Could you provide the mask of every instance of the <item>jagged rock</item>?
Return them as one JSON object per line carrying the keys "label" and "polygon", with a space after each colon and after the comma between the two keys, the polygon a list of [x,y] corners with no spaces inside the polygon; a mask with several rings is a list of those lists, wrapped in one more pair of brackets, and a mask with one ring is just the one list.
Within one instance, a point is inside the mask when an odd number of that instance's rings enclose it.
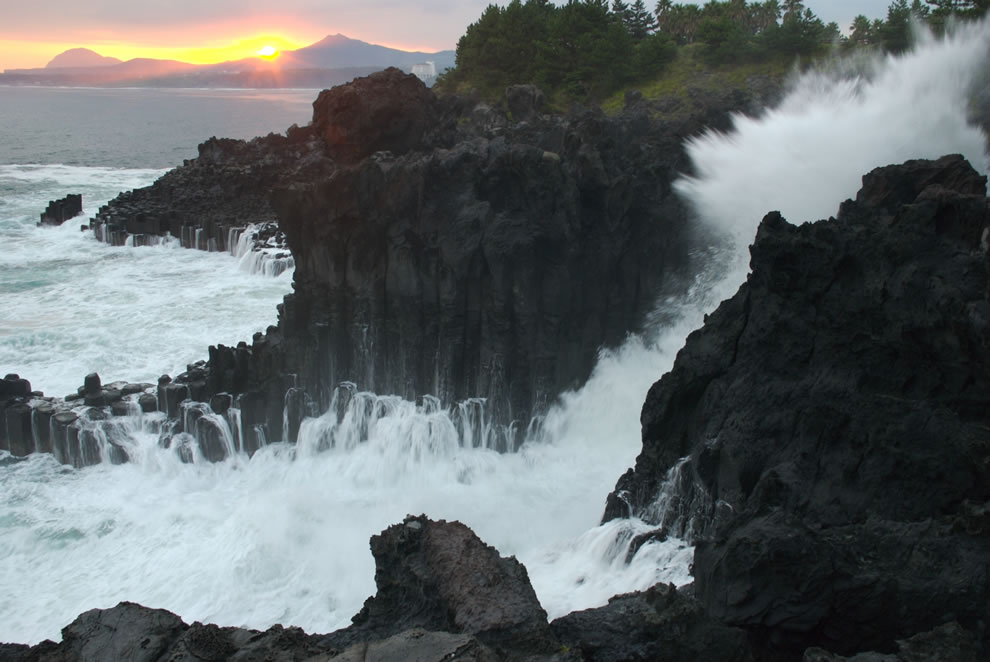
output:
{"label": "jagged rock", "polygon": [[514,121],[527,121],[537,116],[542,109],[545,102],[544,93],[536,85],[514,85],[506,88],[505,93],[506,104]]}
{"label": "jagged rock", "polygon": [[321,142],[313,138],[311,129],[307,129],[291,138],[275,134],[247,141],[212,138],[199,145],[199,156],[166,173],[151,186],[123,193],[102,207],[90,223],[98,240],[122,246],[130,237],[135,245],[149,245],[168,235],[175,237],[184,247],[215,251],[232,251],[249,224],[260,228],[252,240],[254,247],[277,244],[277,230],[273,226],[275,215],[269,203],[269,192],[279,184],[328,172],[333,166]]}
{"label": "jagged rock", "polygon": [[416,76],[405,73],[393,66],[385,70],[321,92],[314,103],[313,126],[315,132],[325,143],[331,155],[342,163],[354,163],[376,152],[385,151],[398,155],[424,147],[426,135],[434,127],[438,116],[436,98]]}
{"label": "jagged rock", "polygon": [[384,639],[413,628],[475,636],[484,643],[534,653],[548,653],[555,647],[546,616],[530,584],[525,568],[513,558],[502,558],[495,549],[486,545],[466,526],[458,522],[436,522],[421,516],[408,518],[371,539],[371,547],[376,563],[375,579],[378,590],[375,596],[368,599],[351,626],[328,637],[327,642],[337,648],[344,648],[356,641]]}
{"label": "jagged rock", "polygon": [[83,213],[82,204],[82,198],[81,194],[70,194],[63,198],[58,200],[50,201],[45,211],[40,214],[40,218],[39,225],[44,225],[59,226],[67,220],[79,215]]}
{"label": "jagged rock", "polygon": [[[746,629],[765,654],[792,659],[814,644],[840,654],[889,649],[894,642],[953,619],[985,638],[990,584],[990,539],[984,529],[959,525],[990,500],[990,304],[987,300],[988,255],[980,243],[989,219],[984,180],[959,155],[878,169],[866,176],[857,200],[844,202],[836,219],[794,227],[773,212],[763,220],[752,248],[751,275],[735,296],[724,302],[687,341],[670,372],[652,387],[643,408],[643,451],[607,501],[605,518],[636,514],[678,533],[691,529],[699,536],[694,565],[696,595],[715,618]],[[679,518],[660,508],[661,486],[669,475],[674,481]]]}
{"label": "jagged rock", "polygon": [[16,374],[12,373],[6,375],[0,383],[0,399],[5,399],[15,397],[20,397],[25,398],[31,396],[31,389],[30,382],[26,379],[21,378]]}
{"label": "jagged rock", "polygon": [[26,456],[34,452],[34,442],[31,423],[32,415],[32,407],[26,403],[20,402],[6,407],[4,419],[6,430],[7,448],[12,455],[20,457]]}
{"label": "jagged rock", "polygon": [[818,648],[810,649],[804,653],[803,662],[984,662],[986,648],[980,644],[972,633],[963,629],[958,623],[952,622],[938,627],[929,632],[921,633],[908,639],[897,642],[897,653],[862,653],[849,657],[833,654]]}
{"label": "jagged rock", "polygon": [[98,373],[90,373],[84,379],[83,392],[87,395],[94,395],[100,393],[102,386],[101,379]]}
{"label": "jagged rock", "polygon": [[723,625],[710,617],[694,599],[680,594],[674,586],[658,584],[646,591],[612,597],[606,607],[575,612],[554,621],[551,626],[553,632],[561,642],[580,651],[583,660],[590,662],[692,662],[698,660],[710,660],[722,662],[744,662],[752,660],[745,631]]}
{"label": "jagged rock", "polygon": [[94,609],[82,614],[62,630],[62,641],[60,649],[63,659],[78,662],[110,662],[126,660],[130,662],[157,662],[168,649],[172,642],[186,627],[178,616],[162,609],[150,609],[134,603],[122,602],[113,608],[104,610]]}
{"label": "jagged rock", "polygon": [[410,629],[381,641],[355,644],[338,655],[325,655],[315,658],[310,662],[395,662],[445,662],[451,660],[467,662],[496,662],[501,659],[492,649],[479,642],[477,638],[466,635],[441,632],[431,632],[420,629]]}

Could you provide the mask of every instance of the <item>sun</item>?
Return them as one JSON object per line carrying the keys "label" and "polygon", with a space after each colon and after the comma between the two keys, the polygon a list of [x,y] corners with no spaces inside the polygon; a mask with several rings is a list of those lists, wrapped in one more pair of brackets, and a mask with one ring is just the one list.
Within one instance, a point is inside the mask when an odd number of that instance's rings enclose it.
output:
{"label": "sun", "polygon": [[257,51],[257,55],[261,58],[271,60],[277,57],[280,51],[273,46],[269,45],[265,45]]}

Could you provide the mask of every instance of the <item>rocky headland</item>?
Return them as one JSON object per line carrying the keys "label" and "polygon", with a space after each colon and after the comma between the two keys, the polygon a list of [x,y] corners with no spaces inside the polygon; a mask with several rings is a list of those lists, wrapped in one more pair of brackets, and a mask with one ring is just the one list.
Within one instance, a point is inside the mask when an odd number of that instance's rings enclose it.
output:
{"label": "rocky headland", "polygon": [[83,386],[65,402],[11,387],[12,433],[0,430],[0,447],[16,454],[52,448],[48,422],[55,413],[68,422],[53,433],[67,451],[59,459],[78,465],[127,455],[106,441],[100,453],[79,449],[88,427],[105,425],[102,411],[73,411],[88,397],[98,410],[119,402],[124,390],[139,390],[130,409],[122,403],[105,414],[162,412],[162,443],[213,461],[280,439],[295,443],[302,418],[349,405],[356,390],[399,395],[411,401],[435,397],[442,407],[456,406],[459,425],[476,430],[471,443],[513,451],[558,395],[586,380],[602,347],[614,347],[641,324],[659,296],[681,292],[700,266],[692,261],[693,249],[713,241],[689,222],[689,215],[670,185],[688,166],[682,140],[708,125],[727,126],[730,113],[760,105],[766,85],[708,98],[703,112],[656,120],[654,107],[633,95],[625,112],[610,118],[597,109],[576,109],[565,117],[543,113],[541,92],[532,86],[509,88],[503,109],[464,96],[438,97],[414,77],[392,69],[320,93],[310,125],[248,141],[212,138],[199,147],[199,156],[166,173],[150,187],[120,194],[89,221],[96,238],[115,245],[154,243],[172,236],[191,249],[230,251],[246,242],[266,251],[275,272],[294,264],[293,291],[280,307],[278,324],[235,347],[211,346],[208,359],[153,385]]}

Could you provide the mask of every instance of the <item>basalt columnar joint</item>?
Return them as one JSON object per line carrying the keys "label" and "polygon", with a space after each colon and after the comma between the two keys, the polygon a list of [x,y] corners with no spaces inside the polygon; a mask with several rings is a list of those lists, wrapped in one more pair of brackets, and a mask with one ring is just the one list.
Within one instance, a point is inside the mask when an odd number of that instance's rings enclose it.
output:
{"label": "basalt columnar joint", "polygon": [[[292,127],[285,135],[273,134],[247,141],[213,137],[199,146],[199,156],[167,172],[151,186],[123,193],[102,207],[89,223],[97,239],[118,246],[128,243],[139,245],[157,243],[162,237],[173,236],[187,248],[232,252],[241,233],[249,226],[274,226],[276,219],[269,202],[272,188],[293,179],[312,176],[333,167],[325,155],[322,143],[314,139],[311,130]],[[268,235],[257,239],[263,245]]]}
{"label": "basalt columnar joint", "polygon": [[[415,399],[436,395],[445,406],[470,398],[484,398],[486,419],[504,431],[498,444],[508,449],[560,393],[586,380],[601,348],[615,346],[640,325],[662,291],[674,292],[691,276],[691,247],[706,240],[695,235],[685,209],[670,185],[687,166],[681,138],[701,127],[695,118],[657,122],[643,103],[613,119],[587,109],[560,118],[540,114],[536,105],[523,122],[509,122],[505,113],[461,97],[437,97],[413,77],[391,69],[319,94],[310,126],[248,142],[212,139],[200,147],[200,156],[163,176],[154,186],[120,196],[94,218],[94,229],[116,244],[128,236],[172,233],[189,246],[222,248],[236,223],[276,219],[295,263],[294,290],[280,308],[279,324],[245,346],[211,348],[204,400],[224,391],[252,404],[243,413],[271,439],[280,438],[287,387],[319,413],[329,407],[339,383],[352,382],[361,390]],[[706,113],[713,117],[739,108],[734,96]]]}
{"label": "basalt columnar joint", "polygon": [[793,658],[812,644],[843,655],[864,650],[893,650],[895,643],[953,620],[986,642],[990,593],[990,307],[988,300],[988,204],[985,179],[958,155],[931,161],[914,161],[869,172],[856,199],[843,202],[837,218],[794,227],[774,212],[765,216],[751,250],[751,275],[687,340],[671,371],[651,388],[642,411],[643,447],[634,467],[621,478],[606,504],[605,519],[635,514],[675,532],[693,534],[697,543],[694,567],[696,595],[712,616],[728,624],[744,627],[769,657]]}
{"label": "basalt columnar joint", "polygon": [[57,226],[74,217],[82,214],[82,198],[81,194],[69,194],[63,198],[56,200],[50,201],[47,207],[40,215],[39,225],[46,225]]}
{"label": "basalt columnar joint", "polygon": [[[212,138],[200,146],[200,156],[165,174],[151,186],[123,194],[102,208],[90,224],[98,238],[116,244],[149,245],[171,235],[190,248],[231,251],[250,223],[252,245],[273,250],[272,275],[295,262],[294,290],[279,307],[279,324],[234,347],[210,347],[209,362],[130,399],[141,413],[164,412],[170,422],[164,436],[194,435],[216,415],[227,417],[235,449],[251,452],[270,440],[296,441],[303,418],[327,411],[339,393],[338,405],[357,390],[399,395],[412,401],[434,395],[444,407],[461,402],[459,416],[481,422],[492,438],[469,441],[508,450],[517,445],[525,429],[561,392],[586,380],[601,348],[618,344],[651,311],[660,291],[673,295],[691,275],[691,247],[708,239],[697,236],[670,184],[687,166],[681,140],[710,122],[724,122],[730,113],[759,103],[741,92],[707,100],[703,112],[664,121],[653,119],[655,109],[640,100],[616,118],[580,108],[566,117],[541,115],[536,89],[509,90],[512,106],[525,121],[510,121],[505,111],[459,96],[436,97],[415,78],[391,69],[319,94],[311,125],[248,141]],[[202,457],[223,459],[217,443],[197,440]],[[532,97],[522,113],[518,96]]]}

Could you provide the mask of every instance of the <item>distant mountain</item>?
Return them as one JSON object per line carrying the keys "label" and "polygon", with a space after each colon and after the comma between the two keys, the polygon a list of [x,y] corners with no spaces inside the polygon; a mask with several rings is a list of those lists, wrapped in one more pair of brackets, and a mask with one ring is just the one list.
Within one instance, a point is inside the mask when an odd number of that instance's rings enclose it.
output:
{"label": "distant mountain", "polygon": [[450,50],[431,53],[416,51],[404,51],[349,38],[341,34],[336,34],[327,37],[312,45],[293,51],[283,53],[283,57],[290,56],[293,63],[298,66],[321,67],[374,66],[383,67],[394,66],[409,70],[412,66],[428,61],[433,61],[438,72],[455,65],[455,52]]}
{"label": "distant mountain", "polygon": [[65,51],[56,56],[46,65],[45,69],[64,68],[93,67],[111,66],[123,62],[116,58],[103,56],[87,48],[74,48]]}
{"label": "distant mountain", "polygon": [[432,53],[404,51],[373,44],[336,34],[311,45],[294,51],[283,51],[274,61],[255,57],[209,65],[196,65],[178,61],[138,58],[122,62],[115,58],[106,58],[89,49],[75,48],[58,55],[44,68],[7,70],[0,75],[0,84],[180,87],[242,87],[247,88],[310,87],[328,87],[346,82],[354,77],[392,66],[411,72],[416,65],[432,62],[434,67],[417,67],[415,72],[430,84],[434,75],[455,64],[455,52],[451,50]]}

